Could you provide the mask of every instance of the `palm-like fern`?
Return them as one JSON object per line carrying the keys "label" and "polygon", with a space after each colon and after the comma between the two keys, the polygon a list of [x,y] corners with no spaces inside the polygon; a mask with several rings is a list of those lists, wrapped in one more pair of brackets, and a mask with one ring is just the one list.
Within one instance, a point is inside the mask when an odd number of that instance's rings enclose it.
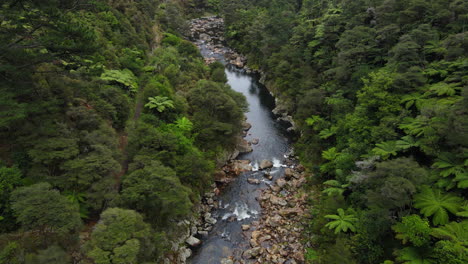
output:
{"label": "palm-like fern", "polygon": [[174,106],[173,101],[168,98],[169,97],[160,96],[156,96],[154,97],[149,97],[148,99],[149,101],[146,105],[145,103],[145,107],[152,109],[157,108],[155,109],[159,112],[163,112],[166,108],[174,108]]}
{"label": "palm-like fern", "polygon": [[399,125],[399,128],[404,130],[407,134],[412,135],[419,137],[427,133],[429,128],[429,122],[430,122],[429,118],[428,118],[424,116],[419,116],[416,118],[409,118],[411,117],[404,118],[403,122]]}
{"label": "palm-like fern", "polygon": [[326,139],[336,134],[337,128],[336,126],[332,126],[332,127],[324,129],[320,131],[319,136],[322,139]]}
{"label": "palm-like fern", "polygon": [[387,159],[391,156],[393,156],[397,155],[397,151],[399,150],[397,146],[396,141],[385,141],[387,142],[377,143],[375,148],[372,149],[373,154],[376,155],[380,156],[383,159]]}
{"label": "palm-like fern", "polygon": [[183,118],[180,118],[175,121],[176,127],[185,132],[189,132],[191,131],[193,127],[193,123],[187,118],[185,117],[181,117]]}
{"label": "palm-like fern", "polygon": [[322,192],[326,194],[331,196],[340,195],[346,190],[344,189],[350,185],[348,184],[341,184],[339,181],[335,180],[329,180],[322,183],[327,186],[329,186],[322,191]]}
{"label": "palm-like fern", "polygon": [[398,255],[397,260],[401,261],[404,264],[430,264],[434,263],[433,261],[428,258],[427,259],[424,255],[424,251],[414,247],[407,247],[400,250],[398,251]]}
{"label": "palm-like fern", "polygon": [[411,94],[403,96],[401,103],[404,104],[406,109],[410,109],[413,105],[416,106],[417,109],[420,109],[422,104],[426,97],[426,94],[414,93]]}
{"label": "palm-like fern", "polygon": [[401,150],[405,150],[409,149],[413,147],[417,147],[419,146],[419,142],[418,142],[413,138],[415,137],[409,136],[408,135],[401,138],[401,139],[396,141],[396,145],[397,149]]}
{"label": "palm-like fern", "polygon": [[455,176],[454,180],[456,181],[459,188],[468,188],[468,173],[466,169],[468,160],[465,160],[464,163],[460,160],[458,160],[456,156],[450,153],[443,153],[438,157],[432,166],[440,170],[439,174],[443,177]]}
{"label": "palm-like fern", "polygon": [[356,229],[353,223],[357,222],[358,219],[353,215],[352,214],[348,215],[346,215],[343,209],[339,208],[338,210],[337,208],[338,215],[325,215],[325,218],[334,220],[324,225],[330,229],[334,229],[335,234],[339,233],[340,232],[346,232],[349,230],[355,233]]}
{"label": "palm-like fern", "polygon": [[432,216],[432,221],[434,225],[441,225],[445,224],[449,222],[449,216],[448,212],[455,214],[459,211],[462,204],[462,199],[459,197],[452,194],[444,194],[439,190],[434,190],[426,186],[422,189],[421,193],[417,194],[415,197],[415,202],[414,207],[420,209],[422,214],[427,217]]}
{"label": "palm-like fern", "polygon": [[463,221],[459,223],[457,222],[452,222],[444,226],[438,227],[439,228],[434,228],[431,234],[433,236],[439,239],[450,240],[454,242],[455,243],[459,243],[468,245],[468,221]]}

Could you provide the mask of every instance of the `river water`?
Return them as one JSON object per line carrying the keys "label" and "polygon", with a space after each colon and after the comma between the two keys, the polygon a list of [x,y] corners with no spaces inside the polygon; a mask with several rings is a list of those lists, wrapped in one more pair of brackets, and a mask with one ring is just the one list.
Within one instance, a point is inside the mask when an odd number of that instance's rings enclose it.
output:
{"label": "river water", "polygon": [[[237,259],[241,258],[243,250],[248,249],[249,238],[242,230],[242,225],[251,224],[261,216],[261,209],[259,203],[256,199],[259,195],[262,189],[266,188],[284,173],[286,154],[290,151],[289,141],[285,125],[278,122],[272,112],[274,105],[274,99],[263,85],[259,83],[258,76],[248,73],[225,63],[222,54],[217,54],[204,42],[199,40],[197,43],[204,57],[215,57],[226,65],[225,72],[227,76],[228,82],[232,89],[245,95],[249,105],[248,112],[246,112],[247,121],[252,125],[245,139],[250,142],[253,138],[259,140],[258,145],[252,145],[253,152],[240,155],[237,159],[250,160],[254,171],[243,173],[226,187],[217,198],[220,207],[211,213],[217,221],[212,230],[206,237],[201,237],[203,243],[195,250],[191,260],[191,264],[221,264],[221,259],[233,256]],[[258,171],[258,164],[265,159],[273,162],[274,166],[270,169],[270,173],[274,178],[270,181],[263,176],[264,171]],[[261,181],[260,185],[249,184],[247,178],[255,178]]]}

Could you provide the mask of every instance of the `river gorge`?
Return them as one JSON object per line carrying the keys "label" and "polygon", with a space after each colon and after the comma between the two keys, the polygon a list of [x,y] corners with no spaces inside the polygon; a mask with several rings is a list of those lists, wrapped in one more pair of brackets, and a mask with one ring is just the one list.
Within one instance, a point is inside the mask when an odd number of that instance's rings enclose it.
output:
{"label": "river gorge", "polygon": [[212,197],[216,205],[213,211],[205,213],[205,218],[216,220],[210,231],[199,234],[202,243],[193,249],[192,264],[247,263],[303,263],[302,245],[298,241],[303,227],[295,226],[294,218],[303,217],[305,198],[297,195],[296,191],[305,181],[303,170],[294,157],[290,142],[290,135],[287,129],[291,124],[279,120],[272,112],[275,106],[275,100],[266,87],[259,82],[259,77],[244,66],[246,59],[223,45],[222,30],[223,22],[221,18],[208,17],[191,21],[192,40],[196,43],[207,63],[219,61],[224,64],[228,82],[232,89],[243,94],[246,98],[249,106],[246,115],[245,136],[243,142],[248,142],[247,150],[242,150],[235,160],[230,162],[231,166],[224,167],[227,174],[233,167],[240,168],[241,173],[222,187],[221,194]]}

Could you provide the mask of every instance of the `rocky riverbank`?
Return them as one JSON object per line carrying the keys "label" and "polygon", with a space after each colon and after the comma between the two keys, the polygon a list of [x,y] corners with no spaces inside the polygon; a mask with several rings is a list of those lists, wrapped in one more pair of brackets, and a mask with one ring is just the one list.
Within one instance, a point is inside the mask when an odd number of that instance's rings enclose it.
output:
{"label": "rocky riverbank", "polygon": [[285,173],[283,177],[279,178],[267,189],[263,191],[259,198],[262,209],[262,214],[260,219],[251,225],[242,227],[247,237],[250,237],[250,248],[243,253],[244,258],[253,260],[257,263],[286,263],[290,264],[299,263],[304,263],[304,249],[302,244],[300,243],[304,229],[302,223],[307,222],[306,201],[306,194],[301,190],[306,181],[306,174],[302,165],[294,166],[298,161],[291,159],[287,159],[286,162],[290,167],[285,169]]}
{"label": "rocky riverbank", "polygon": [[[185,263],[192,253],[212,229],[217,220],[211,214],[219,207],[218,196],[226,185],[245,172],[260,170],[269,187],[263,190],[257,198],[262,208],[261,215],[257,221],[242,226],[243,234],[249,242],[249,246],[241,255],[236,258],[232,256],[221,261],[222,264],[260,263],[304,263],[304,248],[300,242],[303,231],[302,223],[307,222],[304,218],[308,215],[305,208],[306,196],[302,191],[302,187],[306,180],[306,173],[292,153],[286,156],[282,166],[286,167],[282,176],[271,182],[273,178],[270,172],[273,166],[273,161],[264,160],[254,168],[250,160],[236,160],[238,155],[252,151],[252,146],[261,143],[262,139],[252,138],[249,142],[240,136],[235,150],[220,159],[220,168],[214,175],[215,183],[210,191],[203,196],[194,218],[180,222],[180,228],[185,231],[172,244],[172,250],[174,254],[166,259],[164,263]],[[216,17],[207,17],[190,21],[191,30],[189,38],[201,49],[205,49],[205,62],[208,64],[218,60],[231,64],[247,72],[252,72],[246,66],[246,61],[245,57],[226,47],[223,39],[224,24],[222,18]],[[287,113],[287,109],[278,102],[274,112],[278,119],[291,123],[290,130],[295,129],[294,121]],[[248,184],[257,185],[262,181],[258,178],[246,178]],[[246,122],[243,125],[243,136],[247,136],[251,125]]]}

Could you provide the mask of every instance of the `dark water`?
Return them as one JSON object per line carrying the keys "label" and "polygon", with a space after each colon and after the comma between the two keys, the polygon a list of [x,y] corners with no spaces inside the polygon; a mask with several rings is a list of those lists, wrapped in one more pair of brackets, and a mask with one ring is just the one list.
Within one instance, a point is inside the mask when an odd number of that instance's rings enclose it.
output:
{"label": "dark water", "polygon": [[[247,120],[252,126],[245,140],[259,139],[259,143],[253,146],[253,152],[241,155],[237,159],[249,159],[254,168],[252,172],[247,172],[241,175],[234,181],[229,184],[217,198],[220,206],[217,210],[211,213],[218,220],[207,237],[202,237],[203,244],[194,250],[194,255],[191,261],[192,264],[219,264],[223,258],[234,256],[238,258],[242,255],[242,251],[247,248],[250,237],[246,237],[241,229],[241,225],[249,224],[260,216],[261,210],[259,203],[256,199],[262,189],[266,188],[284,172],[284,166],[285,155],[289,150],[289,142],[284,125],[280,124],[271,112],[274,106],[274,99],[263,85],[258,82],[258,78],[243,71],[230,66],[225,66],[229,84],[234,90],[244,94],[249,104],[249,109],[246,114]],[[275,165],[271,170],[272,182],[263,177],[263,171],[258,171],[258,164],[265,159],[272,161]],[[204,56],[216,57],[203,45],[199,45]],[[260,185],[252,185],[247,182],[247,178],[256,178],[262,181]],[[221,55],[217,58],[224,62]]]}

